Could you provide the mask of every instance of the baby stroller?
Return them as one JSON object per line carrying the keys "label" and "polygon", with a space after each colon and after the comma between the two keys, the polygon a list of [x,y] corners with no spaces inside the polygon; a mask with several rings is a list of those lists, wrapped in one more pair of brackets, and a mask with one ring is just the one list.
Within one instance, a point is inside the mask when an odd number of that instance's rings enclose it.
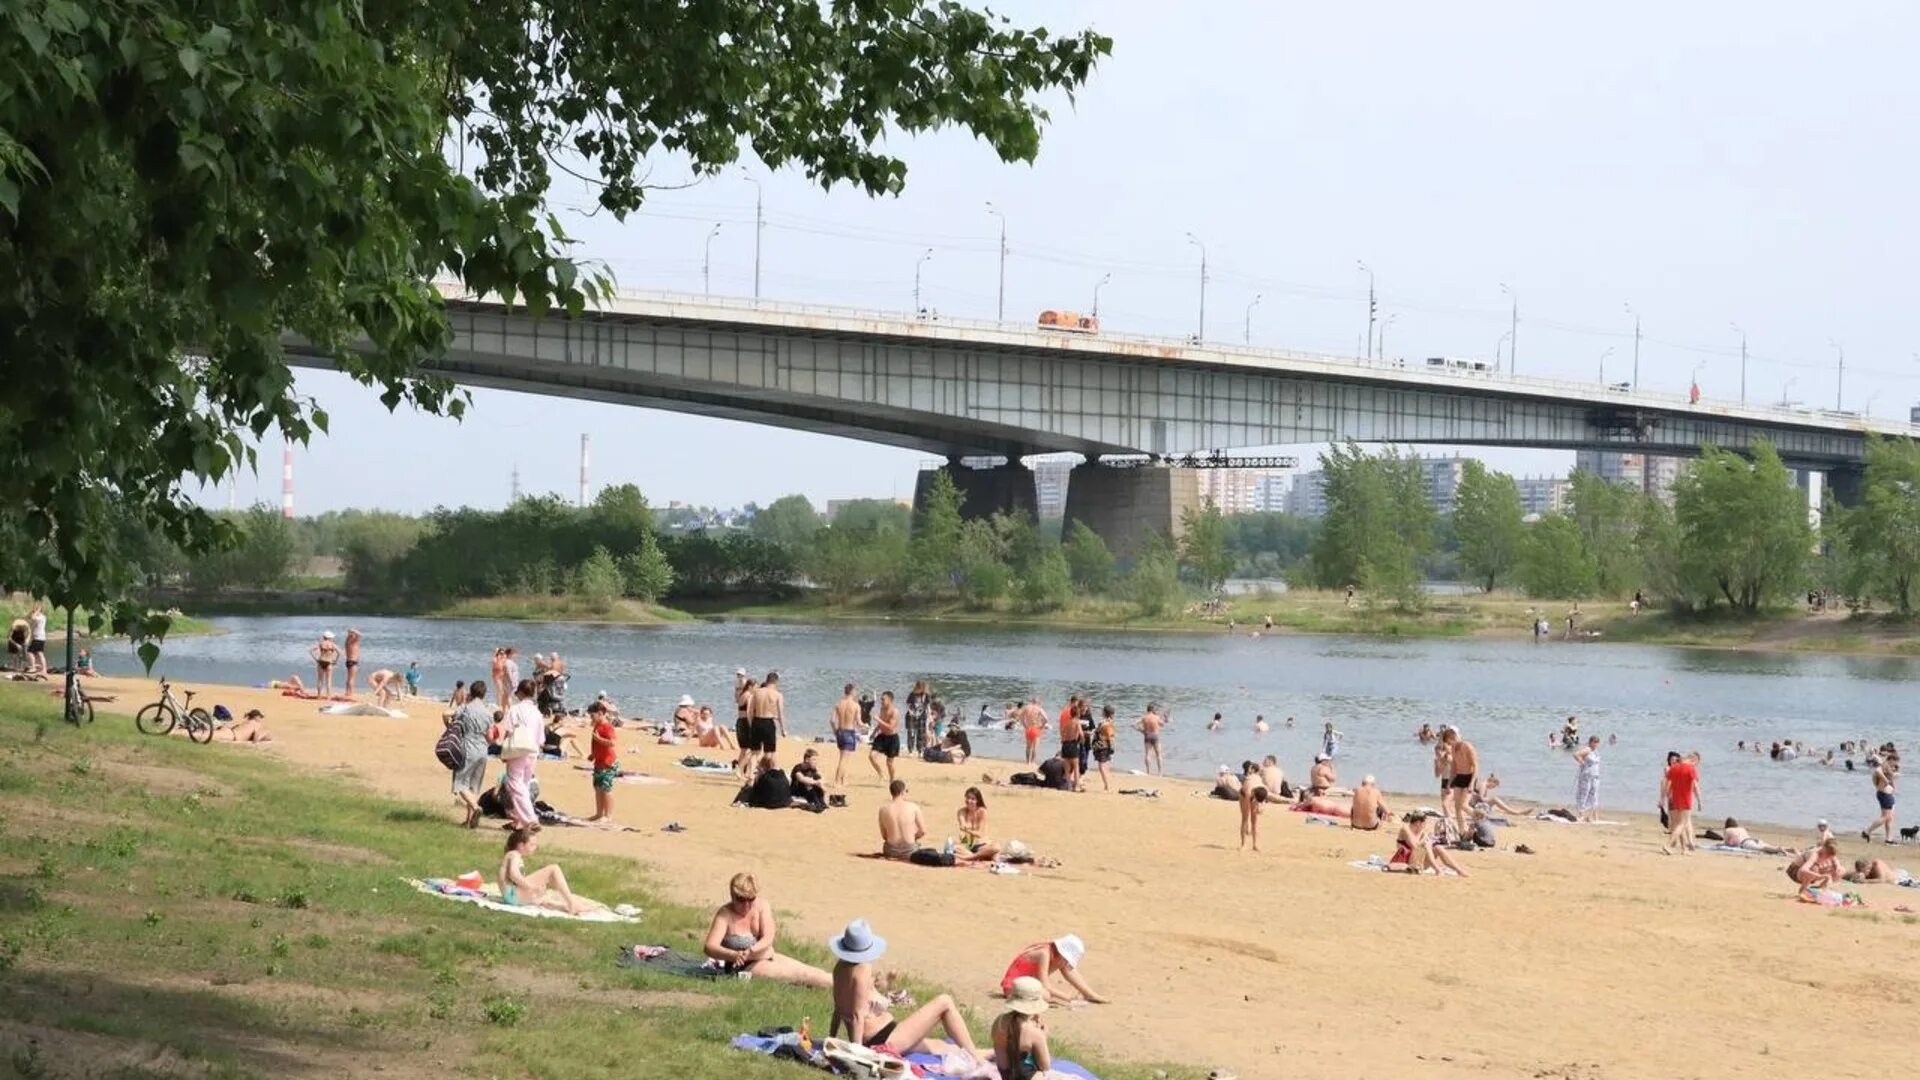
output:
{"label": "baby stroller", "polygon": [[566,714],[565,695],[569,675],[549,673],[542,674],[536,694],[536,704],[543,716]]}

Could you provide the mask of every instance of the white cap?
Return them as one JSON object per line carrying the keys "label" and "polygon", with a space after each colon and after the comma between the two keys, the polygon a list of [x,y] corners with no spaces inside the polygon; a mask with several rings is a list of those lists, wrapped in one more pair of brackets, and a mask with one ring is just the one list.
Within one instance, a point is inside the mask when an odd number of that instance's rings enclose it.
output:
{"label": "white cap", "polygon": [[1364,777],[1362,782],[1363,786],[1369,786],[1374,785],[1376,781],[1374,775],[1369,774]]}
{"label": "white cap", "polygon": [[1230,767],[1226,764],[1221,764],[1218,769],[1218,772],[1222,774],[1227,774],[1231,772]]}
{"label": "white cap", "polygon": [[331,640],[335,638],[334,632],[330,631],[324,631],[322,636],[323,640]]}
{"label": "white cap", "polygon": [[1820,819],[1817,823],[1817,827],[1824,829],[1829,827],[1829,822],[1825,819]]}
{"label": "white cap", "polygon": [[694,699],[689,695],[682,695],[678,701],[676,707],[691,707],[695,705]]}
{"label": "white cap", "polygon": [[1323,763],[1329,761],[1331,757],[1323,752],[1315,754],[1315,763]]}
{"label": "white cap", "polygon": [[596,694],[596,699],[604,701],[609,699],[609,692],[602,690]]}
{"label": "white cap", "polygon": [[1051,943],[1063,960],[1071,967],[1078,968],[1085,955],[1085,945],[1077,935],[1069,934],[1055,940]]}
{"label": "white cap", "polygon": [[735,675],[742,677],[746,676],[747,673],[745,667],[736,668]]}

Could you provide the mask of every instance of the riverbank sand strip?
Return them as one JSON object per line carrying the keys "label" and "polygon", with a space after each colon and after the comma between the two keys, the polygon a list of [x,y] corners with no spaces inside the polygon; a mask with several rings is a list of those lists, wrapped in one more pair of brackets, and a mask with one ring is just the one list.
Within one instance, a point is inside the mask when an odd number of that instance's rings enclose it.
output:
{"label": "riverbank sand strip", "polygon": [[[1014,876],[950,873],[855,857],[876,848],[875,813],[885,794],[863,754],[852,764],[851,808],[820,815],[728,809],[734,784],[670,768],[687,751],[623,735],[625,768],[673,775],[672,785],[618,787],[616,815],[640,833],[549,829],[545,849],[563,858],[567,848],[628,855],[649,865],[673,900],[718,904],[732,872],[752,869],[783,919],[783,935],[821,942],[858,915],[891,940],[889,963],[939,983],[986,1017],[1004,965],[1023,945],[1073,931],[1089,942],[1085,976],[1116,1003],[1052,1015],[1055,1029],[1121,1059],[1173,1060],[1231,1067],[1240,1077],[1686,1077],[1865,1076],[1920,1052],[1920,1027],[1905,1020],[1920,995],[1920,924],[1895,910],[1920,892],[1868,885],[1869,912],[1828,911],[1794,903],[1778,860],[1662,857],[1657,826],[1640,817],[1616,829],[1559,828],[1528,822],[1502,832],[1503,844],[1526,842],[1538,855],[1495,851],[1460,856],[1474,876],[1464,880],[1353,873],[1347,863],[1392,850],[1391,834],[1303,826],[1298,815],[1269,810],[1261,821],[1262,854],[1235,851],[1237,807],[1188,795],[1197,785],[1155,778],[1160,800],[988,787],[991,834],[1019,839],[1064,865]],[[447,773],[432,756],[440,705],[408,700],[409,720],[319,716],[313,704],[266,691],[195,684],[199,703],[263,709],[277,741],[258,750],[217,743],[207,753],[264,752],[429,805],[452,811]],[[954,768],[901,761],[900,770],[927,811],[932,843],[944,841],[964,787],[1017,768],[999,760]],[[541,762],[543,797],[565,812],[591,813],[588,775],[559,762]],[[90,679],[89,693],[117,695],[97,722],[118,723],[157,694],[147,680]],[[1868,853],[1858,840],[1842,843],[1845,857]],[[657,831],[672,819],[689,826],[681,835]],[[822,746],[822,770],[831,776],[834,751]]]}

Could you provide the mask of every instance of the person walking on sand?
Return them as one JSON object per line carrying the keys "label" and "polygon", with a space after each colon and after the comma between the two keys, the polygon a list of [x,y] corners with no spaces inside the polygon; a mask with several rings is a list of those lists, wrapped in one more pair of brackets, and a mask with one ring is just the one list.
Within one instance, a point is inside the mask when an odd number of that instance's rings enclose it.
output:
{"label": "person walking on sand", "polygon": [[896,782],[894,763],[901,753],[900,714],[895,703],[892,690],[883,692],[875,713],[875,728],[870,740],[869,761],[878,776],[890,784]]}
{"label": "person walking on sand", "polygon": [[30,673],[35,673],[44,676],[50,673],[46,654],[47,642],[47,617],[43,602],[35,601],[31,606],[28,617],[28,629],[27,656]]}
{"label": "person walking on sand", "polygon": [[346,696],[352,697],[355,692],[355,681],[360,659],[362,636],[357,628],[349,627],[345,636],[342,650],[345,679],[343,691]]}
{"label": "person walking on sand", "polygon": [[1142,717],[1136,721],[1134,727],[1143,734],[1143,769],[1150,774],[1165,774],[1161,754],[1161,739],[1165,721],[1158,711],[1156,704],[1150,703]]}
{"label": "person walking on sand", "polygon": [[454,732],[462,753],[462,767],[453,772],[451,785],[453,797],[465,809],[464,827],[475,828],[482,816],[478,799],[483,788],[488,764],[488,736],[493,724],[492,712],[486,705],[486,685],[476,678],[467,690],[465,701],[444,717],[445,726]]}
{"label": "person walking on sand", "polygon": [[1262,805],[1267,799],[1268,793],[1257,766],[1249,761],[1243,763],[1238,802],[1240,811],[1240,850],[1247,850],[1250,841],[1252,851],[1258,854],[1258,823]]}
{"label": "person walking on sand", "polygon": [[1662,849],[1665,854],[1673,854],[1676,850],[1689,854],[1696,850],[1693,833],[1692,818],[1694,810],[1703,809],[1696,760],[1697,754],[1673,761],[1663,775],[1661,797],[1669,815],[1669,837]]}
{"label": "person walking on sand", "polygon": [[1599,735],[1589,736],[1586,746],[1575,751],[1573,755],[1576,767],[1576,788],[1574,806],[1577,822],[1592,823],[1597,820],[1597,805],[1600,759],[1598,752],[1601,742]]}
{"label": "person walking on sand", "polygon": [[1111,791],[1110,764],[1114,751],[1116,734],[1114,722],[1115,710],[1113,706],[1107,705],[1102,708],[1101,719],[1095,727],[1091,740],[1091,755],[1103,782],[1103,791]]}
{"label": "person walking on sand", "polygon": [[1862,831],[1862,839],[1870,841],[1874,829],[1883,829],[1885,842],[1889,844],[1895,843],[1896,780],[1898,772],[1898,758],[1883,758],[1873,770],[1872,779],[1880,815]]}
{"label": "person walking on sand", "polygon": [[333,690],[332,671],[340,653],[333,631],[325,631],[316,645],[310,649],[310,655],[316,665],[315,695],[324,700],[332,697]]}
{"label": "person walking on sand", "polygon": [[1448,785],[1447,804],[1443,808],[1453,820],[1460,835],[1469,835],[1469,803],[1478,769],[1477,751],[1473,744],[1462,737],[1457,727],[1449,727],[1441,741],[1448,747],[1451,778]]}
{"label": "person walking on sand", "polygon": [[533,680],[522,680],[515,688],[515,698],[505,715],[506,734],[503,738],[502,758],[506,765],[506,788],[509,799],[508,817],[516,829],[532,829],[540,823],[531,792],[539,750],[542,740],[543,719],[534,701],[536,691]]}
{"label": "person walking on sand", "polygon": [[847,783],[846,770],[848,759],[857,751],[859,744],[860,705],[855,696],[855,683],[846,683],[843,690],[843,696],[834,706],[831,712],[831,729],[838,754],[833,781],[835,788],[844,791]]}
{"label": "person walking on sand", "polygon": [[496,646],[492,656],[489,681],[496,699],[502,703],[503,707],[510,702],[511,686],[506,681],[506,648]]}
{"label": "person walking on sand", "polygon": [[620,774],[616,731],[606,703],[596,700],[588,708],[591,736],[590,762],[592,788],[594,792],[595,811],[588,821],[611,821],[613,817],[613,788]]}
{"label": "person walking on sand", "polygon": [[905,751],[909,756],[917,757],[926,749],[930,704],[930,693],[926,679],[915,681],[904,701],[904,719]]}
{"label": "person walking on sand", "polygon": [[1077,790],[1080,782],[1080,753],[1082,732],[1079,718],[1080,698],[1074,694],[1059,718],[1059,736],[1061,740],[1059,755],[1067,770],[1066,782],[1069,790]]}

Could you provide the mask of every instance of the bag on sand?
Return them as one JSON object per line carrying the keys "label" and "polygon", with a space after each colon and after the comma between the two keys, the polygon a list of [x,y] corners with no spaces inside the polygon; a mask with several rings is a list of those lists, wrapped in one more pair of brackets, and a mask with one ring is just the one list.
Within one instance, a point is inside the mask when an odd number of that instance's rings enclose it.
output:
{"label": "bag on sand", "polygon": [[467,763],[461,742],[455,730],[449,727],[435,743],[434,752],[437,760],[450,771],[458,771]]}
{"label": "bag on sand", "polygon": [[909,861],[916,865],[938,867],[951,867],[956,865],[956,858],[954,854],[933,848],[918,848],[910,854]]}
{"label": "bag on sand", "polygon": [[865,1080],[901,1080],[912,1075],[905,1061],[888,1056],[870,1048],[831,1037],[824,1043],[824,1052],[828,1060],[851,1076]]}

